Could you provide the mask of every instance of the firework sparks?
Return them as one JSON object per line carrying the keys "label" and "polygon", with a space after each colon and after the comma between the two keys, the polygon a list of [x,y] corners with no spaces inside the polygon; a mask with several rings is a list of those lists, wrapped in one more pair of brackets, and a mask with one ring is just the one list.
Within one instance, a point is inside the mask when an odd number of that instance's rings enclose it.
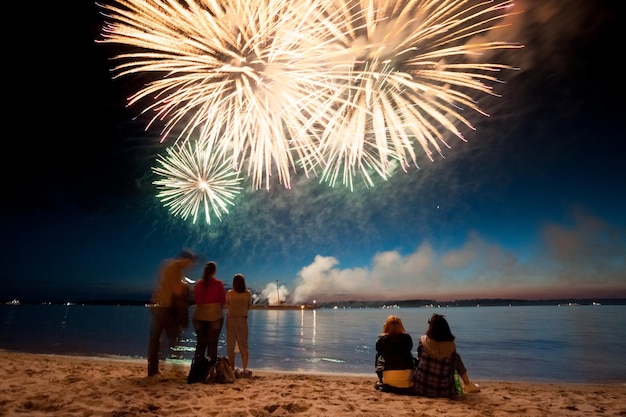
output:
{"label": "firework sparks", "polygon": [[191,215],[195,224],[201,207],[205,215],[206,223],[211,224],[211,211],[220,221],[223,213],[228,213],[228,205],[234,205],[234,199],[242,188],[240,184],[242,180],[237,171],[233,169],[231,160],[223,160],[219,154],[211,152],[211,149],[201,142],[192,143],[188,141],[181,144],[177,144],[166,150],[167,156],[160,156],[156,161],[161,165],[151,170],[162,178],[153,182],[160,191],[157,195],[174,216],[179,216],[185,220]]}
{"label": "firework sparks", "polygon": [[[495,95],[491,85],[500,81],[493,75],[502,69],[515,69],[505,64],[476,62],[475,58],[491,50],[519,48],[519,44],[498,41],[492,42],[472,41],[478,36],[499,27],[498,23],[511,14],[512,1],[471,3],[457,0],[417,1],[380,0],[372,2],[340,1],[332,19],[337,32],[336,39],[352,56],[352,65],[347,71],[342,67],[332,73],[338,97],[327,115],[318,148],[323,157],[322,180],[333,184],[339,179],[352,188],[353,177],[357,171],[368,185],[373,186],[371,172],[386,179],[398,165],[405,170],[413,163],[417,167],[416,146],[432,161],[434,152],[442,153],[442,146],[450,148],[445,138],[447,131],[465,141],[458,125],[474,129],[465,110],[486,115],[479,107],[472,93]],[[319,159],[311,164],[319,166]]]}
{"label": "firework sparks", "polygon": [[352,188],[353,178],[358,172],[368,185],[374,185],[372,174],[387,178],[396,165],[405,170],[412,164],[417,166],[417,152],[420,148],[429,158],[449,145],[446,139],[448,132],[464,141],[459,125],[474,129],[466,112],[483,114],[475,94],[496,95],[491,86],[499,81],[496,72],[513,68],[504,64],[479,62],[475,59],[488,51],[521,47],[514,43],[472,41],[502,24],[502,19],[511,13],[512,1],[420,0],[188,0],[183,4],[177,0],[115,0],[119,6],[103,6],[111,22],[104,26],[102,42],[125,45],[136,49],[117,56],[116,77],[138,73],[161,74],[129,98],[129,105],[152,99],[143,112],[154,111],[151,123],[163,121],[162,139],[172,135],[181,141],[195,135],[223,159],[230,157],[237,166],[246,166],[255,188],[269,187],[274,166],[280,182],[289,188],[291,172],[321,173],[321,180],[333,185],[339,180]]}
{"label": "firework sparks", "polygon": [[314,153],[317,146],[309,131],[313,115],[324,109],[330,82],[320,65],[332,50],[319,35],[320,30],[314,22],[324,18],[321,10],[312,2],[295,2],[291,0],[230,0],[226,2],[190,0],[183,6],[176,0],[117,0],[122,7],[104,6],[113,22],[103,29],[104,41],[138,48],[137,52],[117,55],[117,59],[123,62],[115,67],[117,77],[137,73],[156,73],[164,76],[149,83],[129,99],[130,106],[144,99],[153,99],[143,112],[154,111],[150,125],[158,120],[164,121],[163,138],[173,133],[177,126],[176,139],[187,138],[193,134],[221,155],[232,154],[234,162],[243,167],[246,159],[249,173],[258,189],[264,180],[268,189],[274,164],[281,184],[290,187],[290,171],[296,169],[296,159]]}

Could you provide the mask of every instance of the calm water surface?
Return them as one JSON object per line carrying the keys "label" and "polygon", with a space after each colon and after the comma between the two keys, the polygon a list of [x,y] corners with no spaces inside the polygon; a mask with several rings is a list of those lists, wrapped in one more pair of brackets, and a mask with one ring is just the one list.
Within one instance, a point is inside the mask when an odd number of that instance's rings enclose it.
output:
{"label": "calm water surface", "polygon": [[[253,310],[249,317],[250,369],[267,370],[373,374],[375,340],[387,316],[393,314],[401,317],[416,346],[419,337],[426,330],[428,318],[434,313],[445,314],[457,339],[457,347],[472,378],[478,380],[596,382],[626,382],[626,306],[556,306],[495,307],[464,307],[377,309]],[[29,352],[95,356],[110,355],[145,359],[150,315],[148,308],[135,306],[0,305],[0,349]],[[194,331],[190,328],[185,332],[181,352],[185,362],[191,360],[195,343]],[[225,354],[224,330],[220,342],[220,353]]]}

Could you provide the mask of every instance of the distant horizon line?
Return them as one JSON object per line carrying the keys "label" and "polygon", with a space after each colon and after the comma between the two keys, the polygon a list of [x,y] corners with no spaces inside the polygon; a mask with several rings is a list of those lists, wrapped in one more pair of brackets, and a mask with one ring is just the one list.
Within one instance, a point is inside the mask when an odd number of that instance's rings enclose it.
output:
{"label": "distant horizon line", "polygon": [[[554,305],[626,305],[626,298],[558,298],[535,300],[537,299],[487,298],[482,299],[466,299],[446,301],[438,301],[423,299],[401,300],[356,300],[333,302],[282,303],[278,305],[263,302],[254,304],[257,308],[267,306],[273,307],[284,306],[296,307],[305,306],[309,308],[333,308],[337,307],[346,308],[369,308],[373,307],[380,308],[423,307],[466,307],[487,306]],[[142,300],[123,298],[115,299],[85,300],[58,302],[46,301],[42,302],[22,301],[18,299],[7,300],[2,303],[8,305],[18,305],[22,304],[33,305],[93,305],[146,306],[150,305],[150,300]],[[189,306],[195,305],[192,301]]]}

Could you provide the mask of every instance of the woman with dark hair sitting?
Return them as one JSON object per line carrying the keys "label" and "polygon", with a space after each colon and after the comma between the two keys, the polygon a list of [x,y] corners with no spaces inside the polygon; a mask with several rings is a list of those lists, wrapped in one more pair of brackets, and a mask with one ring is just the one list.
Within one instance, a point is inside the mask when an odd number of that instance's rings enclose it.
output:
{"label": "woman with dark hair sitting", "polygon": [[457,395],[454,376],[455,370],[460,376],[464,384],[463,393],[480,392],[480,387],[470,381],[464,364],[456,350],[455,339],[446,320],[443,315],[435,314],[428,321],[429,326],[426,334],[420,337],[418,348],[418,365],[415,373],[412,390],[415,394],[431,397],[452,397]]}

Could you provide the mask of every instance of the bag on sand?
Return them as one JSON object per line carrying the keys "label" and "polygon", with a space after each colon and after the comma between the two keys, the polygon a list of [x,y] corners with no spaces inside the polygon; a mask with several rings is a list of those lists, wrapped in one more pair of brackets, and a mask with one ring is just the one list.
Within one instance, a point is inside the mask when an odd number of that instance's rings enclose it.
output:
{"label": "bag on sand", "polygon": [[228,358],[226,357],[220,357],[218,356],[215,361],[210,367],[206,376],[203,382],[208,384],[213,383],[217,383],[221,384],[228,383],[235,383],[235,376],[234,371]]}
{"label": "bag on sand", "polygon": [[187,380],[189,384],[201,382],[205,380],[208,373],[211,365],[209,361],[206,357],[194,357],[192,360]]}

